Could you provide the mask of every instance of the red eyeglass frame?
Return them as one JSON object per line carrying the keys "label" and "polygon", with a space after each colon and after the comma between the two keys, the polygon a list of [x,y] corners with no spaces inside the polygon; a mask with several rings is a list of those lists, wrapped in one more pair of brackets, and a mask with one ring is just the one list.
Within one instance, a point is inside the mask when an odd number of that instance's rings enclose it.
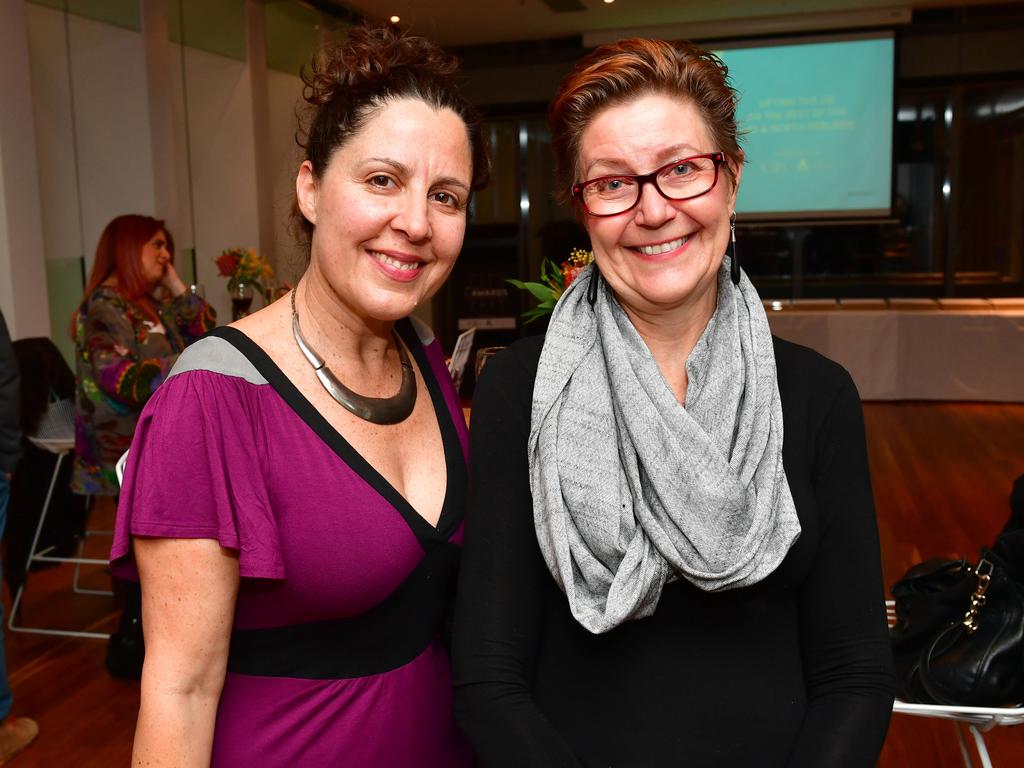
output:
{"label": "red eyeglass frame", "polygon": [[[607,217],[621,215],[635,208],[642,196],[643,186],[648,183],[652,183],[655,189],[667,200],[680,201],[693,199],[705,195],[716,187],[719,176],[720,167],[728,161],[724,152],[719,151],[690,156],[673,161],[662,166],[650,173],[637,175],[623,174],[611,174],[593,178],[573,185],[570,190],[570,195],[582,208],[588,215],[596,217]],[[714,162],[715,177],[709,188],[695,195],[678,198],[671,197],[664,192],[657,183],[657,178],[660,173],[673,166],[692,160],[702,158],[710,159]],[[637,182],[637,194],[635,202],[624,210],[613,213],[594,213],[587,207],[582,195],[584,188],[592,184],[605,181],[611,179],[629,179]]]}

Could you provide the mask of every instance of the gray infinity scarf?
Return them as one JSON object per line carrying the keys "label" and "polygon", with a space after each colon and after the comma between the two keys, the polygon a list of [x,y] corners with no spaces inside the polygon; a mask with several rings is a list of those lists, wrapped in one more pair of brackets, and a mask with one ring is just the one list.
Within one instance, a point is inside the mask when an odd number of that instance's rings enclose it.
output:
{"label": "gray infinity scarf", "polygon": [[681,577],[707,592],[750,586],[774,572],[800,534],[800,526],[782,462],[783,422],[771,334],[760,299],[745,273],[738,287],[730,281],[727,257],[718,275],[718,307],[686,363],[688,383],[684,407],[678,403],[646,345],[604,283],[592,308],[585,297],[594,267],[581,272],[554,309],[542,351],[534,389],[528,450],[535,525],[541,552],[555,580],[566,593],[574,618],[595,634],[654,613],[664,584]]}

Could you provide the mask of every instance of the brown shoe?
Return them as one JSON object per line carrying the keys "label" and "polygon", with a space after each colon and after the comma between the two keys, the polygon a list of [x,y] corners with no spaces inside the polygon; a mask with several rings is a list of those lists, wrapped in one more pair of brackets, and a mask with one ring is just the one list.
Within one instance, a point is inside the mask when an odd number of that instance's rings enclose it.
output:
{"label": "brown shoe", "polygon": [[39,728],[35,721],[26,717],[17,718],[9,717],[0,722],[0,767],[5,765],[32,742],[38,734]]}

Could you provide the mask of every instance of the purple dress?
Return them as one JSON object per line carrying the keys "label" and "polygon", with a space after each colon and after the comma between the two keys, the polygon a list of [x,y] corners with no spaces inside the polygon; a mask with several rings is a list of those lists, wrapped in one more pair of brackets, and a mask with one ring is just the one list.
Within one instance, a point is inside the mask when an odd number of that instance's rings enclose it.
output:
{"label": "purple dress", "polygon": [[451,715],[449,664],[440,633],[453,591],[466,483],[466,431],[461,409],[438,346],[426,329],[403,320],[397,327],[423,374],[441,430],[447,468],[447,491],[437,528],[432,527],[322,417],[257,345],[236,329],[219,328],[187,350],[142,412],[126,467],[111,557],[115,575],[134,576],[129,537],[211,538],[237,553],[241,578],[225,684],[218,711],[212,766],[372,766],[436,768],[472,765],[473,758]]}

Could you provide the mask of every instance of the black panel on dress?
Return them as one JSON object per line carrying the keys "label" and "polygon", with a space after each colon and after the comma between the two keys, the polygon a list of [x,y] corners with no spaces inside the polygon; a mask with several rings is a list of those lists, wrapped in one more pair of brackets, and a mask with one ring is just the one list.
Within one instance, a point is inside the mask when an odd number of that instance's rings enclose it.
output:
{"label": "black panel on dress", "polygon": [[309,679],[352,679],[394,670],[412,661],[427,649],[439,632],[453,593],[460,551],[456,545],[444,543],[430,549],[407,578],[387,599],[362,614],[350,618],[263,629],[236,630],[232,634],[227,668],[229,672],[249,675]]}

